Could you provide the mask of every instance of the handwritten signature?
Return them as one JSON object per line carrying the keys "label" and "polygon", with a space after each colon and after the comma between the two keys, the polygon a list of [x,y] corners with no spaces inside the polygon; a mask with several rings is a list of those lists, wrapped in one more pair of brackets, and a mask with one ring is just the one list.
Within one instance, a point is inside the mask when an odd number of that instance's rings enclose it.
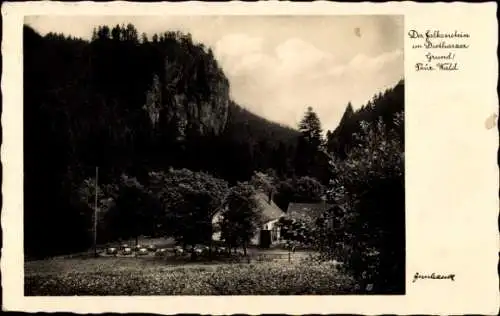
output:
{"label": "handwritten signature", "polygon": [[417,281],[419,279],[429,279],[444,280],[448,280],[455,281],[455,274],[442,275],[440,274],[435,273],[427,274],[421,274],[417,272],[417,274],[416,272],[413,279],[413,283]]}

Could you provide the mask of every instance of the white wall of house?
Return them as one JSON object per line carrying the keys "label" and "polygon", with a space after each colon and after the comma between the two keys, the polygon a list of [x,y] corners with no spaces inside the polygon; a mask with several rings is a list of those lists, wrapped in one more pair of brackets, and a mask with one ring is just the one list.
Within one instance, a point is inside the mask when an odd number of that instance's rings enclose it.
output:
{"label": "white wall of house", "polygon": [[260,242],[260,230],[271,230],[272,241],[273,243],[279,241],[281,238],[280,232],[280,228],[276,225],[279,220],[279,218],[267,222],[262,225],[261,225],[252,239],[251,243],[257,246]]}
{"label": "white wall of house", "polygon": [[[258,245],[260,241],[260,230],[270,230],[272,231],[271,236],[272,234],[272,242],[275,242],[281,240],[280,229],[276,224],[278,221],[278,219],[267,222],[260,227],[259,227],[251,241],[251,244]],[[221,240],[221,232],[219,231],[213,233],[212,238],[215,242]]]}
{"label": "white wall of house", "polygon": [[[281,233],[279,228],[276,224],[278,223],[279,219],[278,217],[277,219],[271,220],[261,225],[257,230],[254,236],[251,240],[251,244],[255,245],[259,245],[260,241],[260,230],[271,230],[272,243],[278,242],[281,238]],[[220,231],[215,231],[212,236],[212,238],[215,242],[221,240],[221,235]],[[212,221],[215,229],[217,224],[221,218],[220,214],[216,214]]]}
{"label": "white wall of house", "polygon": [[279,220],[280,219],[277,219],[270,221],[263,225],[262,229],[269,230],[273,231],[272,232],[272,242],[274,242],[280,239],[280,230],[277,224]]}

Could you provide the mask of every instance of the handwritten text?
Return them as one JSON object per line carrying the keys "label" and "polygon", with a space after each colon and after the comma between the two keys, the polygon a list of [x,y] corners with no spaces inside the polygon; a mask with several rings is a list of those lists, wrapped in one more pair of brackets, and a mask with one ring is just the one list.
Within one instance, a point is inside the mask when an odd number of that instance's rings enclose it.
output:
{"label": "handwritten text", "polygon": [[415,71],[456,71],[460,69],[458,60],[457,59],[457,53],[467,49],[470,47],[468,41],[470,38],[470,34],[462,32],[456,30],[452,32],[445,32],[438,30],[427,30],[422,32],[413,29],[408,32],[408,36],[412,41],[411,49],[424,50],[423,56],[422,60],[415,63]]}

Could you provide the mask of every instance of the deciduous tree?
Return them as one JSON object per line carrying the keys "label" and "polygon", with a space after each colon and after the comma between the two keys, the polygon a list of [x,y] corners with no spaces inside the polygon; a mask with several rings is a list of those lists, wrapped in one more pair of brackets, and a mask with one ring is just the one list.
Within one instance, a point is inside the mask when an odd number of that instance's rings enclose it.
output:
{"label": "deciduous tree", "polygon": [[393,118],[394,129],[388,129],[381,118],[374,123],[361,122],[360,131],[355,136],[358,145],[349,151],[346,159],[333,159],[332,166],[335,176],[329,189],[329,200],[342,206],[343,211],[330,214],[334,221],[333,226],[319,226],[325,232],[318,241],[323,253],[327,258],[339,260],[345,263],[345,268],[356,277],[363,290],[369,284],[373,285],[372,290],[381,293],[404,293],[405,249],[405,220],[404,159],[403,143],[399,136],[400,127],[403,123],[403,113],[398,113]]}
{"label": "deciduous tree", "polygon": [[221,214],[222,220],[220,225],[221,229],[221,238],[227,243],[229,247],[243,247],[245,255],[247,247],[250,241],[255,234],[261,220],[261,210],[255,196],[256,192],[253,186],[248,183],[238,183],[236,186],[232,187],[225,201],[223,210]]}
{"label": "deciduous tree", "polygon": [[164,212],[164,224],[165,234],[176,238],[176,240],[184,245],[194,245],[198,243],[207,244],[211,243],[213,231],[212,226],[213,217],[220,210],[228,190],[228,186],[226,181],[214,177],[209,174],[202,172],[194,172],[187,169],[182,169],[178,170],[172,169],[167,172],[151,172],[149,184],[151,194],[157,197],[162,204]]}

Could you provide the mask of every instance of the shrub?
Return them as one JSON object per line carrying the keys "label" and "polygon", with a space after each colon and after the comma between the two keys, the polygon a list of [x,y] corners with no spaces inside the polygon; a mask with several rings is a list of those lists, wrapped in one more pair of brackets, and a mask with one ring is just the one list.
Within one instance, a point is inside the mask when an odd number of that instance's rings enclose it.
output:
{"label": "shrub", "polygon": [[132,249],[128,247],[124,248],[123,249],[122,254],[125,255],[131,255],[132,253]]}
{"label": "shrub", "polygon": [[220,246],[221,247],[216,247],[214,253],[218,255],[228,254],[228,248]]}
{"label": "shrub", "polygon": [[106,254],[111,255],[116,255],[117,253],[117,248],[111,247],[106,249]]}
{"label": "shrub", "polygon": [[138,255],[147,255],[148,253],[148,249],[144,248],[140,248],[136,253]]}
{"label": "shrub", "polygon": [[156,252],[157,249],[155,245],[149,245],[147,249],[148,249],[148,251],[152,252]]}
{"label": "shrub", "polygon": [[167,254],[167,248],[159,248],[158,251],[156,251],[155,255],[160,256],[166,256]]}
{"label": "shrub", "polygon": [[173,250],[176,256],[177,255],[182,255],[186,252],[185,251],[182,247],[178,246],[176,246]]}

